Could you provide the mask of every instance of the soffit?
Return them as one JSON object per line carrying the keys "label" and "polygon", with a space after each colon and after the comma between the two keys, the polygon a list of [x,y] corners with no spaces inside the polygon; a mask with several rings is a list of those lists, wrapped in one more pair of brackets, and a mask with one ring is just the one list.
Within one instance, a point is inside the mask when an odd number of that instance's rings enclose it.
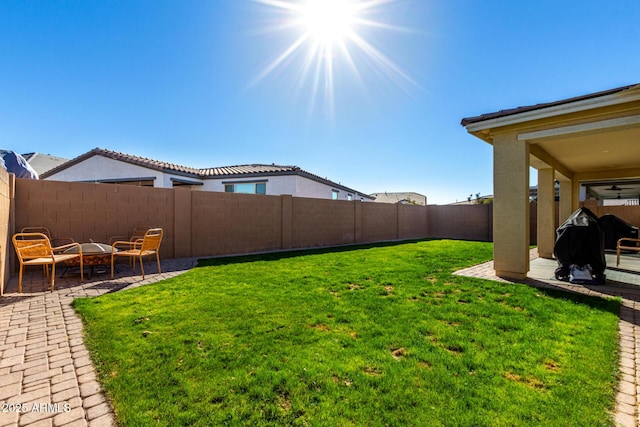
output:
{"label": "soffit", "polygon": [[599,170],[637,168],[640,164],[640,125],[630,128],[611,130],[603,132],[579,134],[541,139],[534,142],[549,154],[571,170],[578,173]]}

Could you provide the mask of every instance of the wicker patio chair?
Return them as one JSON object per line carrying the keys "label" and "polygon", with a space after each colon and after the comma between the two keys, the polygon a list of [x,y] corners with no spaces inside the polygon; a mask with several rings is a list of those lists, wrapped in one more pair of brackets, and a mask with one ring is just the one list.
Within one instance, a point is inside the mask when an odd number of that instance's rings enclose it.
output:
{"label": "wicker patio chair", "polygon": [[109,242],[110,245],[117,241],[123,241],[127,240],[131,242],[134,242],[138,240],[143,238],[145,234],[152,227],[146,226],[135,226],[130,236],[114,236],[110,237]]}
{"label": "wicker patio chair", "polygon": [[[22,293],[22,285],[23,271],[25,266],[36,265],[40,265],[44,266],[46,275],[49,281],[51,293],[54,289],[55,273],[55,264],[73,259],[79,258],[80,262],[81,283],[83,280],[83,266],[82,249],[79,243],[72,243],[56,247],[52,247],[48,236],[42,233],[16,233],[12,238],[13,244],[20,264],[18,292]],[[55,252],[74,247],[75,245],[78,249],[78,253],[71,254]],[[51,272],[49,272],[49,266],[51,266]]]}
{"label": "wicker patio chair", "polygon": [[[128,241],[133,242],[141,240],[144,236],[144,234],[152,227],[146,226],[135,226],[131,234],[130,235],[112,236],[109,239],[109,245],[113,245],[116,241]],[[130,266],[132,269],[134,268],[135,260],[134,258],[130,258]]]}
{"label": "wicker patio chair", "polygon": [[21,233],[41,233],[46,235],[49,239],[52,245],[56,246],[65,245],[72,243],[76,243],[74,239],[69,237],[53,237],[49,229],[45,227],[37,226],[35,227],[25,227],[21,229]]}
{"label": "wicker patio chair", "polygon": [[616,267],[619,266],[621,252],[622,250],[640,252],[640,239],[636,238],[630,238],[624,237],[626,238],[621,238],[617,241],[616,256],[617,254],[616,263]]}
{"label": "wicker patio chair", "polygon": [[[113,280],[114,274],[114,262],[117,257],[127,257],[134,260],[138,259],[140,264],[143,280],[144,274],[143,257],[148,256],[155,255],[159,274],[161,272],[161,268],[159,255],[159,251],[163,235],[163,228],[153,228],[146,231],[143,237],[134,241],[116,241],[112,243],[111,264],[111,277]],[[135,262],[132,269],[135,271]]]}

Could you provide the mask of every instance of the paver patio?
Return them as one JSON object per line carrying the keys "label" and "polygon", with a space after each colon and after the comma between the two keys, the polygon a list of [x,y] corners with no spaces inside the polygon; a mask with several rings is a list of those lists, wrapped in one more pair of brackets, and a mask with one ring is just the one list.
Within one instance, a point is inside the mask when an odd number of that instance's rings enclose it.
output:
{"label": "paver patio", "polygon": [[[149,272],[143,280],[125,268],[111,281],[106,274],[97,274],[81,285],[75,275],[57,279],[54,293],[49,292],[41,271],[32,271],[25,276],[22,295],[17,293],[17,277],[11,279],[4,297],[0,297],[0,379],[0,426],[114,426],[115,422],[110,405],[103,395],[87,350],[82,341],[82,322],[70,305],[75,297],[95,296],[152,283],[181,274],[196,265],[197,259],[162,260],[163,273],[156,275],[153,263],[149,263]],[[640,300],[640,275],[611,269],[607,270],[607,286],[579,286],[553,280],[554,261],[539,258],[533,249],[530,276],[523,284],[544,288],[561,288],[569,291],[599,296],[621,296],[623,303],[620,315],[620,369],[621,375],[617,396],[615,420],[617,425],[631,427],[640,425],[637,398],[640,393],[640,332],[637,324],[640,319],[636,305]],[[461,275],[507,282],[494,275],[493,261],[455,272]],[[607,254],[607,265],[615,265],[615,261]]]}
{"label": "paver patio", "polygon": [[153,262],[145,266],[145,281],[125,267],[110,281],[108,272],[94,275],[80,285],[77,275],[71,274],[63,278],[57,277],[55,291],[51,293],[41,271],[36,269],[25,275],[22,294],[17,294],[17,278],[13,277],[0,300],[0,403],[0,426],[89,426],[94,427],[115,425],[111,407],[104,397],[88,352],[83,343],[82,334],[82,322],[70,305],[75,297],[95,296],[152,283],[178,275],[195,266],[197,259],[162,260],[163,273],[159,274]]}

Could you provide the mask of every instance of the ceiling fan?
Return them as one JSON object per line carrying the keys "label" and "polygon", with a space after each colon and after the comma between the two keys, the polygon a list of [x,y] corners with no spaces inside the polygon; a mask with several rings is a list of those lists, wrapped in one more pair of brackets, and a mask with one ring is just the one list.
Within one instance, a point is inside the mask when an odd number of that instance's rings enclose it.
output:
{"label": "ceiling fan", "polygon": [[634,188],[623,188],[619,187],[615,184],[610,187],[611,188],[607,188],[604,190],[613,191],[619,192],[625,190],[630,190]]}

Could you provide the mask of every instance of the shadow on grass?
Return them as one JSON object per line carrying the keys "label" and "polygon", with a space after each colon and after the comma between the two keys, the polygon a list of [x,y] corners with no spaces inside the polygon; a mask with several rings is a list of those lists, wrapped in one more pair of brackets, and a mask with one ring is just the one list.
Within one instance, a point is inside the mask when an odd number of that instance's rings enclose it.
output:
{"label": "shadow on grass", "polygon": [[214,258],[204,258],[199,260],[196,268],[203,267],[225,265],[243,263],[248,263],[256,261],[273,261],[303,256],[332,253],[348,252],[358,250],[364,250],[374,248],[389,247],[438,240],[442,240],[435,238],[429,238],[425,239],[420,239],[380,242],[374,243],[346,245],[316,248],[297,249],[242,255],[236,255],[222,256]]}

